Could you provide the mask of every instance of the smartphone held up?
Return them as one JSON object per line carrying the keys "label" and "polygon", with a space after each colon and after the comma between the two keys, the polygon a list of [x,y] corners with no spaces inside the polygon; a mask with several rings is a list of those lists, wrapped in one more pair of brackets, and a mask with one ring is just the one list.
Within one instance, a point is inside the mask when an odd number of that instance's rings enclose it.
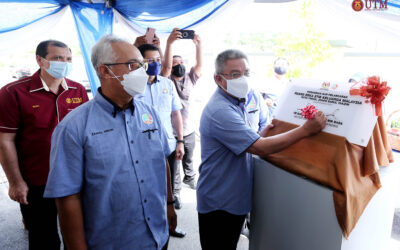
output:
{"label": "smartphone held up", "polygon": [[182,39],[192,39],[194,38],[194,34],[195,34],[194,30],[179,30],[177,31],[181,32],[182,36]]}
{"label": "smartphone held up", "polygon": [[145,34],[145,38],[148,44],[153,44],[153,41],[155,37],[155,29],[153,28],[148,27]]}

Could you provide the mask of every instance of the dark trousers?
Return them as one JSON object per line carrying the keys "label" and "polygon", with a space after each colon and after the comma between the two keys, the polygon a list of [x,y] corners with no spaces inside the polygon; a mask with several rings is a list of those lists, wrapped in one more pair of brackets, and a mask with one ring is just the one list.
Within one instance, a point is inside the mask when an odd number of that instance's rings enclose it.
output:
{"label": "dark trousers", "polygon": [[169,239],[169,237],[167,241],[165,244],[162,249],[163,250],[167,250],[168,249]]}
{"label": "dark trousers", "polygon": [[[183,137],[184,141],[185,141],[184,148],[185,153],[182,160],[182,163],[184,175],[184,180],[186,181],[190,181],[194,179],[196,174],[196,173],[193,167],[193,154],[195,146],[195,132]],[[174,185],[174,193],[179,193],[181,189],[181,184],[182,180],[180,174],[179,166],[178,164],[174,180],[175,184]]]}
{"label": "dark trousers", "polygon": [[201,246],[203,250],[217,250],[221,249],[228,250],[234,250],[236,249],[243,223],[246,215],[237,215],[231,214],[225,211],[219,210],[204,214],[198,213],[199,226],[200,240]]}
{"label": "dark trousers", "polygon": [[179,162],[177,161],[175,157],[176,157],[176,151],[173,151],[168,157],[167,159],[169,164],[171,179],[171,187],[173,192],[175,187],[174,184],[174,178],[176,174],[178,167]]}
{"label": "dark trousers", "polygon": [[57,210],[54,199],[43,198],[45,186],[29,186],[29,189],[27,197],[28,205],[20,205],[22,214],[29,233],[29,250],[36,250],[49,249],[53,250],[60,249],[60,239],[58,234],[57,221]]}

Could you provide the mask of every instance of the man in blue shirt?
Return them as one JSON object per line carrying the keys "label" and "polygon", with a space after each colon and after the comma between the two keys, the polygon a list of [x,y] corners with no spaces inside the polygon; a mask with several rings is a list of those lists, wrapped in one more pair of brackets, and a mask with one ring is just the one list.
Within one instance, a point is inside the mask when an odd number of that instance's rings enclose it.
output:
{"label": "man in blue shirt", "polygon": [[202,162],[199,170],[200,174],[197,189],[197,207],[199,219],[199,228],[201,245],[203,250],[212,249],[235,249],[246,214],[250,212],[251,206],[253,171],[251,160],[251,153],[263,157],[282,150],[303,138],[319,132],[325,125],[326,119],[322,112],[318,112],[315,118],[307,121],[301,126],[285,133],[268,138],[264,137],[269,126],[265,127],[259,134],[250,127],[246,116],[245,103],[249,88],[247,76],[249,76],[248,60],[245,54],[236,50],[227,50],[218,55],[215,63],[216,69],[214,78],[218,88],[207,104],[203,111],[200,124],[201,144],[201,154]]}
{"label": "man in blue shirt", "polygon": [[[184,151],[183,126],[181,112],[182,106],[179,97],[172,81],[165,77],[159,75],[161,68],[161,60],[159,48],[151,44],[144,44],[138,47],[144,59],[148,64],[148,68],[146,72],[148,75],[148,81],[146,91],[140,98],[146,103],[150,105],[159,112],[160,116],[161,122],[165,127],[167,131],[169,144],[172,153],[168,156],[168,160],[170,168],[172,189],[174,192],[174,180],[176,172],[178,168],[178,161],[183,159]],[[184,237],[186,233],[179,229],[175,229],[177,230],[170,232],[170,235],[176,237]],[[175,207],[176,209],[180,209],[181,203],[179,195],[174,193]],[[174,135],[174,129],[177,137],[176,139]]]}
{"label": "man in blue shirt", "polygon": [[101,87],[94,99],[69,114],[56,128],[52,137],[49,176],[44,196],[56,198],[61,229],[68,249],[168,249],[168,229],[174,230],[176,226],[176,215],[173,207],[172,192],[166,158],[171,152],[168,142],[168,136],[156,110],[133,97],[144,91],[147,81],[143,59],[136,47],[125,41],[112,35],[106,35],[92,48],[92,63],[100,79]]}

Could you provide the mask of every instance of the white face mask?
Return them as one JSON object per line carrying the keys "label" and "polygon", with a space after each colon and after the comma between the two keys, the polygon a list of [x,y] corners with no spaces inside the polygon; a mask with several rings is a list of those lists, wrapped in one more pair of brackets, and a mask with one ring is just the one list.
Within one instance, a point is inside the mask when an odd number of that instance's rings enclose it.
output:
{"label": "white face mask", "polygon": [[249,85],[247,77],[245,77],[244,75],[236,79],[227,79],[222,76],[227,82],[227,87],[226,91],[230,94],[240,99],[245,98],[246,98],[247,95],[249,91]]}
{"label": "white face mask", "polygon": [[123,75],[124,80],[120,81],[118,78],[122,76],[117,76],[110,70],[116,79],[118,79],[126,92],[133,97],[134,97],[139,94],[143,94],[145,93],[148,77],[146,70],[142,67],[140,67],[140,68]]}
{"label": "white face mask", "polygon": [[59,61],[48,61],[48,60],[43,58],[43,59],[49,62],[49,68],[47,69],[45,69],[52,77],[57,78],[64,78],[69,75],[72,70],[72,63]]}

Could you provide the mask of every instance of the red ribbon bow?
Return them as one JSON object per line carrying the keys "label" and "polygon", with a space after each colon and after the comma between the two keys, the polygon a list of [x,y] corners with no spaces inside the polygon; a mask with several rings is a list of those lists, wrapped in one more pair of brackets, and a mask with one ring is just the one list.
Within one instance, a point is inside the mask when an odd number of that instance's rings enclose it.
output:
{"label": "red ribbon bow", "polygon": [[306,107],[301,109],[302,115],[305,118],[309,120],[315,117],[316,112],[317,114],[318,109],[316,109],[314,105],[308,104]]}
{"label": "red ribbon bow", "polygon": [[375,110],[376,116],[382,116],[382,103],[388,94],[391,88],[387,85],[387,81],[381,82],[379,76],[373,76],[368,78],[368,81],[366,86],[361,86],[361,88],[357,89],[350,89],[350,95],[358,95],[362,96],[366,98],[365,102],[370,103],[375,105]]}

